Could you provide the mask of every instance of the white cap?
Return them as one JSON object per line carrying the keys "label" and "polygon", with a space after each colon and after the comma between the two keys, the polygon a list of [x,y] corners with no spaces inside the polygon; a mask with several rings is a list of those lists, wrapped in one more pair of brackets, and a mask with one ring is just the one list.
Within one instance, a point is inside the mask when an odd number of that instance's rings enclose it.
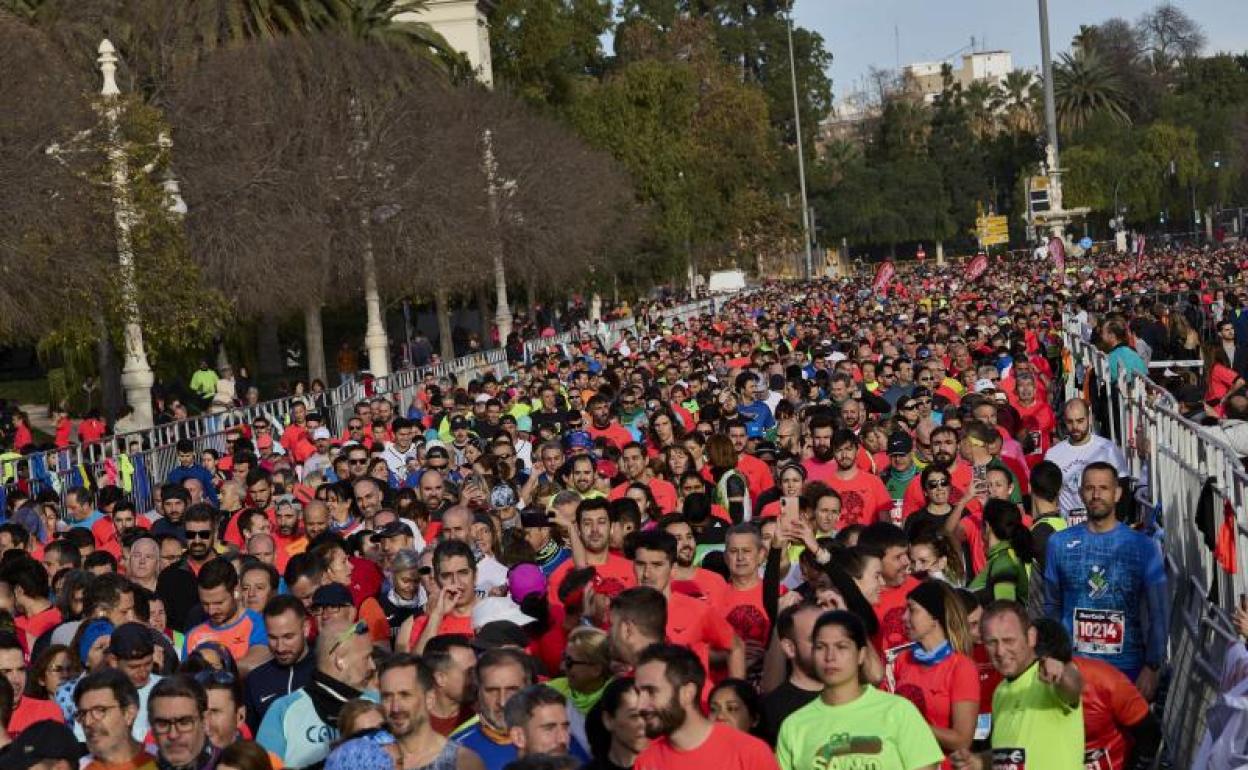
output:
{"label": "white cap", "polygon": [[328,428],[323,426],[313,429],[312,436],[313,440],[330,439],[332,436]]}
{"label": "white cap", "polygon": [[487,393],[479,393],[475,398],[475,403],[484,404],[491,400],[491,396]]}
{"label": "white cap", "polygon": [[488,597],[479,601],[473,609],[471,616],[473,630],[478,630],[489,623],[497,621],[508,621],[520,626],[535,622],[535,619],[522,612],[517,604],[510,597]]}
{"label": "white cap", "polygon": [[991,390],[994,390],[996,387],[993,381],[985,378],[986,379],[980,379],[975,382],[974,390],[976,393],[980,393]]}
{"label": "white cap", "polygon": [[847,360],[848,356],[844,352],[838,351],[833,351],[828,358],[835,363],[836,362]]}

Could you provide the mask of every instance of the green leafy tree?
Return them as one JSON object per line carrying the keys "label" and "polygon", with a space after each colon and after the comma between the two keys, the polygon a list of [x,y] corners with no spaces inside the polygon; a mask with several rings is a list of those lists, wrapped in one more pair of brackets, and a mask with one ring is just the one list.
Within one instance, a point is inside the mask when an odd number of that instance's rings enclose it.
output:
{"label": "green leafy tree", "polygon": [[500,0],[491,11],[491,53],[495,76],[528,102],[560,108],[569,105],[579,84],[601,75],[606,66],[606,56],[601,43],[602,36],[612,29],[612,8],[609,0]]}

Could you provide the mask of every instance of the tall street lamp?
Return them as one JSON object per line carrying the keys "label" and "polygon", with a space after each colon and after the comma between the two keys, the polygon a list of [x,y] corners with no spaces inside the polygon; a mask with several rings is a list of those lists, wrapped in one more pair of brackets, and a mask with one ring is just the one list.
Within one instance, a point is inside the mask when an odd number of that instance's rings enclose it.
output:
{"label": "tall street lamp", "polygon": [[108,136],[108,154],[119,266],[122,285],[122,309],[125,321],[125,349],[121,380],[128,405],[132,408],[134,425],[141,429],[150,428],[154,423],[151,396],[154,375],[147,357],[135,294],[134,256],[132,230],[136,216],[129,189],[128,163],[119,128],[121,107],[120,92],[116,80],[117,58],[114,46],[105,38],[99,45],[97,61],[103,77],[101,95]]}
{"label": "tall street lamp", "polygon": [[801,200],[805,276],[808,280],[813,278],[813,269],[809,212],[804,164],[804,157],[793,40],[792,4],[790,2],[786,17],[786,24],[792,93]]}
{"label": "tall street lamp", "polygon": [[496,307],[495,322],[498,332],[500,346],[505,345],[512,330],[512,313],[509,305],[501,230],[502,220],[502,193],[506,191],[507,183],[499,180],[498,165],[493,146],[492,131],[486,128],[483,134],[483,166],[487,183],[487,196],[491,225],[494,229],[491,245],[496,296]]}

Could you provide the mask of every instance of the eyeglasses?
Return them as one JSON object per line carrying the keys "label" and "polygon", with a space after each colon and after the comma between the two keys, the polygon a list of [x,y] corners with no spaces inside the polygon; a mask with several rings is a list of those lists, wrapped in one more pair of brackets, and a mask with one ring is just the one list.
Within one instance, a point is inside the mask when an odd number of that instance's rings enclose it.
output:
{"label": "eyeglasses", "polygon": [[171,719],[161,718],[152,718],[150,721],[150,726],[153,732],[157,734],[167,734],[171,732],[185,733],[191,730],[199,720],[197,716],[183,716]]}
{"label": "eyeglasses", "polygon": [[930,490],[945,488],[951,486],[947,480],[932,480],[927,484],[926,488]]}
{"label": "eyeglasses", "polygon": [[351,430],[362,430],[364,426],[361,424],[349,424],[348,427]]}
{"label": "eyeglasses", "polygon": [[196,530],[187,530],[186,532],[187,540],[195,539],[212,540],[212,529]]}
{"label": "eyeglasses", "polygon": [[904,411],[912,410],[917,408],[917,405],[913,402],[909,402],[899,406],[899,410]]}
{"label": "eyeglasses", "polygon": [[333,646],[329,649],[329,654],[332,655],[340,645],[356,636],[362,636],[368,632],[368,625],[363,621],[358,621],[338,635]]}
{"label": "eyeglasses", "polygon": [[368,461],[368,458],[348,458],[346,462],[350,465],[366,465]]}
{"label": "eyeglasses", "polygon": [[115,708],[120,709],[120,704],[112,704],[104,706],[95,706],[78,710],[73,718],[80,724],[85,725],[88,721],[95,722],[102,720],[109,711]]}

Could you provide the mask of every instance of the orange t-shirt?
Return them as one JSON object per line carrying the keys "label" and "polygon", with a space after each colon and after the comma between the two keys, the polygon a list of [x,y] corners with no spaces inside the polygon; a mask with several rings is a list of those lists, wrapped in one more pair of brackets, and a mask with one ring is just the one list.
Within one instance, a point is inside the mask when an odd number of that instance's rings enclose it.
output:
{"label": "orange t-shirt", "polygon": [[43,720],[50,720],[64,724],[64,717],[59,706],[54,702],[29,696],[23,696],[11,714],[7,729],[9,736],[14,739],[30,725]]}
{"label": "orange t-shirt", "polygon": [[[475,635],[470,614],[466,615],[449,614],[442,618],[436,636],[442,636],[458,634],[462,634],[471,638]],[[414,650],[419,639],[429,622],[429,615],[422,615],[414,618],[408,642],[409,650]]]}
{"label": "orange t-shirt", "polygon": [[[675,511],[678,506],[678,499],[675,487],[671,483],[657,477],[651,479],[647,484],[658,507],[660,513],[665,514]],[[613,488],[608,495],[608,500],[614,501],[624,497],[632,482],[625,482]]]}
{"label": "orange t-shirt", "polygon": [[381,606],[377,599],[373,597],[369,597],[360,605],[358,613],[359,619],[367,624],[372,641],[389,644],[391,640],[391,633],[389,623]]}
{"label": "orange t-shirt", "polygon": [[711,731],[705,740],[695,749],[683,751],[672,746],[666,736],[654,740],[637,758],[634,764],[635,770],[671,770],[675,768],[701,768],[719,770],[778,770],[779,766],[774,753],[768,745],[759,739],[722,723],[712,723]]}
{"label": "orange t-shirt", "polygon": [[753,587],[743,590],[737,589],[730,584],[722,601],[714,605],[745,646],[747,673],[752,677],[761,676],[763,661],[769,639],[770,623],[764,608],[763,599],[763,584],[760,579]]}
{"label": "orange t-shirt", "polygon": [[80,769],[82,770],[157,770],[157,757],[144,748],[128,761],[110,764],[94,758]]}
{"label": "orange t-shirt", "polygon": [[713,649],[730,650],[735,632],[725,619],[704,602],[682,593],[672,592],[668,598],[667,629],[667,637],[672,643],[692,648],[700,645]]}
{"label": "orange t-shirt", "polygon": [[1132,741],[1122,728],[1138,724],[1149,713],[1149,707],[1131,681],[1115,667],[1101,660],[1075,657],[1074,662],[1084,680],[1083,699],[1085,730],[1085,768],[1125,768]]}

